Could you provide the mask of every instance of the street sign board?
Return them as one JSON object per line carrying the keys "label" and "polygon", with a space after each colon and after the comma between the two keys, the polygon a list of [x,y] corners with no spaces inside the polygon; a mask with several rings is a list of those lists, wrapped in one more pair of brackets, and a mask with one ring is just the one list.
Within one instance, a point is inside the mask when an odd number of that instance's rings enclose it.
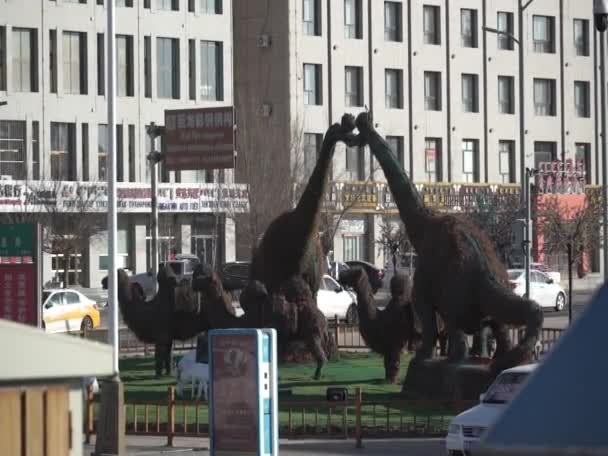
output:
{"label": "street sign board", "polygon": [[235,168],[234,119],[233,106],[208,108],[171,110],[165,110],[164,157],[166,168],[170,170],[191,170],[212,169]]}
{"label": "street sign board", "polygon": [[34,256],[34,237],[35,225],[31,224],[0,224],[0,257],[30,257]]}

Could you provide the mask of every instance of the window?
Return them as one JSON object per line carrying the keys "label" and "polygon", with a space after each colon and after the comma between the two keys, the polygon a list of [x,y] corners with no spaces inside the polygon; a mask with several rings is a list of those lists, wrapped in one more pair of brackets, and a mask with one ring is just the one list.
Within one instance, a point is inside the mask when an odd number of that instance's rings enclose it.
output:
{"label": "window", "polygon": [[362,39],[362,5],[361,0],[344,0],[344,15],[345,33],[345,37],[351,39]]}
{"label": "window", "polygon": [[[201,13],[206,14],[222,14],[222,0],[199,0]],[[176,9],[178,8],[173,8]]]}
{"label": "window", "polygon": [[18,92],[37,92],[37,31],[32,29],[18,28],[13,28],[12,40],[13,40],[12,46],[13,50],[12,55],[13,89]]}
{"label": "window", "polygon": [[323,136],[322,134],[308,133],[304,133],[304,154],[303,161],[305,176],[303,177],[307,178],[311,175],[316,165],[322,142]]}
{"label": "window", "polygon": [[464,181],[468,183],[479,182],[479,155],[478,140],[467,139],[463,139],[462,144],[463,175]]}
{"label": "window", "polygon": [[574,44],[577,57],[578,56],[589,56],[589,21],[581,19],[574,19]]}
{"label": "window", "polygon": [[554,25],[555,17],[541,16],[535,15],[533,18],[533,29],[534,51],[538,53],[555,53],[555,29]]}
{"label": "window", "polygon": [[108,130],[106,124],[99,124],[98,127],[98,176],[99,181],[107,181],[107,169],[108,147]]}
{"label": "window", "polygon": [[50,86],[50,93],[57,93],[57,30],[49,30],[49,64]]}
{"label": "window", "polygon": [[320,0],[303,0],[303,34],[311,36],[321,36],[322,33],[321,28],[321,7]]}
{"label": "window", "polygon": [[40,179],[40,159],[39,136],[39,121],[32,121],[32,177],[35,181]]}
{"label": "window", "polygon": [[190,100],[196,100],[196,71],[195,67],[196,63],[196,39],[188,39],[188,75],[189,97]]}
{"label": "window", "polygon": [[116,151],[115,149],[116,157],[116,178],[117,182],[124,182],[124,147],[123,124],[116,124]]}
{"label": "window", "polygon": [[575,109],[577,117],[586,118],[590,117],[590,86],[589,82],[585,81],[574,81],[574,87]]}
{"label": "window", "polygon": [[499,113],[504,114],[515,114],[514,103],[514,77],[510,76],[498,76],[498,101]]}
{"label": "window", "polygon": [[540,163],[550,163],[556,160],[556,142],[544,142],[536,141],[534,144],[535,169],[541,169]]}
{"label": "window", "polygon": [[363,72],[361,67],[353,67],[347,66],[345,69],[345,104],[348,108],[352,106],[357,107],[363,106],[363,85],[362,76]]}
{"label": "window", "polygon": [[500,173],[502,183],[515,183],[515,142],[507,140],[499,140],[499,175]]}
{"label": "window", "polygon": [[346,147],[345,179],[348,181],[353,181],[360,180],[363,174],[361,164],[361,149],[358,147]]}
{"label": "window", "polygon": [[6,26],[0,26],[0,91],[5,91],[7,84],[6,85],[7,77],[7,66],[6,57],[7,53],[6,44]]}
{"label": "window", "polygon": [[353,261],[362,259],[363,245],[363,236],[347,235],[343,235],[343,261]]}
{"label": "window", "polygon": [[388,109],[403,109],[403,104],[402,87],[403,75],[402,70],[392,69],[385,69],[385,107]]}
{"label": "window", "polygon": [[555,80],[549,79],[534,79],[534,94],[535,114],[538,116],[556,116],[555,95]]}
{"label": "window", "polygon": [[424,92],[425,100],[425,109],[432,111],[441,111],[442,107],[441,96],[441,73],[437,72],[425,72],[424,76],[425,82]]}
{"label": "window", "polygon": [[86,123],[82,123],[81,128],[81,143],[82,165],[82,181],[88,181],[89,179],[89,125]]}
{"label": "window", "polygon": [[157,90],[159,98],[168,98],[179,99],[179,83],[180,79],[179,74],[179,40],[171,38],[157,38]]}
{"label": "window", "polygon": [[201,41],[201,99],[212,101],[223,101],[223,42]]}
{"label": "window", "polygon": [[22,121],[0,120],[0,176],[8,176],[13,180],[25,180],[27,177],[26,160],[26,122]]}
{"label": "window", "polygon": [[74,32],[63,32],[63,89],[65,93],[72,94],[87,94],[86,79],[86,33]]}
{"label": "window", "polygon": [[136,182],[136,163],[137,163],[135,155],[136,146],[135,141],[135,125],[130,124],[132,125],[128,125],[128,152],[129,174],[129,182]]}
{"label": "window", "polygon": [[441,45],[440,20],[440,6],[423,5],[423,19],[424,41],[425,44],[437,45]]}
{"label": "window", "polygon": [[438,182],[442,181],[442,145],[440,138],[425,138],[425,172],[428,182]]}
{"label": "window", "polygon": [[102,33],[98,33],[97,36],[97,94],[101,96],[105,94],[105,35]]}
{"label": "window", "polygon": [[116,62],[117,66],[116,84],[117,96],[134,96],[133,83],[133,37],[126,35],[116,35]]}
{"label": "window", "polygon": [[151,56],[151,36],[144,36],[144,96],[147,98],[151,98],[152,94],[152,86],[151,75],[152,71]]}
{"label": "window", "polygon": [[[497,21],[497,29],[502,32],[513,35],[514,31],[514,17],[513,13],[509,12],[498,12]],[[514,42],[510,37],[503,34],[497,34],[498,45],[498,49],[503,50],[514,50]]]}
{"label": "window", "polygon": [[401,3],[392,1],[385,1],[384,6],[384,18],[385,40],[386,41],[402,42],[402,7]]}
{"label": "window", "polygon": [[51,180],[60,181],[71,181],[75,180],[75,124],[71,123],[63,123],[51,122]]}
{"label": "window", "polygon": [[321,75],[321,65],[315,64],[304,64],[304,103],[307,105],[322,105]]}
{"label": "window", "polygon": [[398,160],[400,164],[402,169],[405,169],[404,144],[404,140],[402,136],[386,136],[386,140],[390,147],[393,153]]}
{"label": "window", "polygon": [[170,10],[177,11],[179,8],[179,0],[156,0],[156,9],[161,10],[172,11]]}
{"label": "window", "polygon": [[584,168],[585,174],[585,180],[586,184],[591,184],[591,170],[592,172],[591,163],[591,145],[588,143],[575,143],[576,152],[575,159],[577,165],[582,164]]}
{"label": "window", "polygon": [[478,93],[478,76],[473,74],[462,74],[462,104],[463,112],[470,113],[475,113],[479,112]]}
{"label": "window", "polygon": [[461,45],[464,47],[474,48],[478,47],[477,32],[477,11],[472,9],[461,9]]}

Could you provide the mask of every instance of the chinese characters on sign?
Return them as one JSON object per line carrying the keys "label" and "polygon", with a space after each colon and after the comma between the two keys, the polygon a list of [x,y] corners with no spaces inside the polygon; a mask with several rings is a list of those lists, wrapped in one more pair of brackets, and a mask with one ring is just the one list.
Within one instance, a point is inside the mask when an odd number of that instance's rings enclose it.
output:
{"label": "chinese characters on sign", "polygon": [[168,170],[192,170],[211,169],[234,168],[235,161],[234,130],[234,116],[232,107],[173,110],[165,110],[165,164]]}
{"label": "chinese characters on sign", "polygon": [[254,335],[244,335],[228,335],[216,336],[212,348],[212,353],[214,369],[213,388],[213,407],[214,447],[216,454],[226,454],[253,455],[257,454],[257,388],[256,339]]}
{"label": "chinese characters on sign", "polygon": [[33,251],[34,243],[34,225],[28,224],[0,224],[0,257],[32,257],[34,253]]}
{"label": "chinese characters on sign", "polygon": [[0,264],[0,318],[15,321],[21,323],[35,325],[37,324],[37,310],[35,294],[35,274],[36,270],[34,264],[14,265],[8,265]]}
{"label": "chinese characters on sign", "polygon": [[540,163],[536,180],[537,189],[539,193],[572,194],[581,194],[585,192],[586,176],[586,171],[584,161],[578,161],[574,162],[571,158],[564,162],[558,161]]}

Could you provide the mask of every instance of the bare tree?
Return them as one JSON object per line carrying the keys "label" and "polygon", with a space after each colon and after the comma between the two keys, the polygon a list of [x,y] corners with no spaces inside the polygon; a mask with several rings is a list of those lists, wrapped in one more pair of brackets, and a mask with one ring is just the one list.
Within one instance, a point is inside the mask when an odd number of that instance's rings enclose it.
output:
{"label": "bare tree", "polygon": [[401,220],[395,221],[388,216],[384,214],[381,219],[380,228],[380,236],[376,242],[377,244],[381,246],[385,253],[385,255],[390,255],[393,265],[393,269],[396,273],[397,267],[397,261],[399,257],[408,253],[411,249],[411,244],[404,225]]}
{"label": "bare tree", "polygon": [[600,224],[602,209],[600,199],[588,195],[581,204],[570,204],[566,201],[560,201],[559,196],[547,196],[539,203],[537,212],[539,230],[543,235],[543,245],[542,250],[544,254],[562,255],[566,254],[571,250],[568,266],[569,272],[575,264],[580,277],[584,276],[583,267],[585,254],[598,249],[600,245]]}

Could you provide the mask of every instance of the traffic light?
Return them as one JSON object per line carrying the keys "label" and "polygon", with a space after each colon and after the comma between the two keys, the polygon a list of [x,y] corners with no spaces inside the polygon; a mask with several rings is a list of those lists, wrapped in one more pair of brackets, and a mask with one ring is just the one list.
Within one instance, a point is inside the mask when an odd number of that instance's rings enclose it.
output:
{"label": "traffic light", "polygon": [[594,0],[594,11],[595,25],[596,29],[600,32],[604,32],[608,27],[608,0]]}
{"label": "traffic light", "polygon": [[146,128],[146,132],[150,138],[153,150],[150,153],[147,158],[155,163],[160,162],[163,158],[162,153],[158,151],[154,150],[154,146],[156,141],[156,137],[163,136],[165,131],[165,127],[157,125],[153,122],[148,126]]}

